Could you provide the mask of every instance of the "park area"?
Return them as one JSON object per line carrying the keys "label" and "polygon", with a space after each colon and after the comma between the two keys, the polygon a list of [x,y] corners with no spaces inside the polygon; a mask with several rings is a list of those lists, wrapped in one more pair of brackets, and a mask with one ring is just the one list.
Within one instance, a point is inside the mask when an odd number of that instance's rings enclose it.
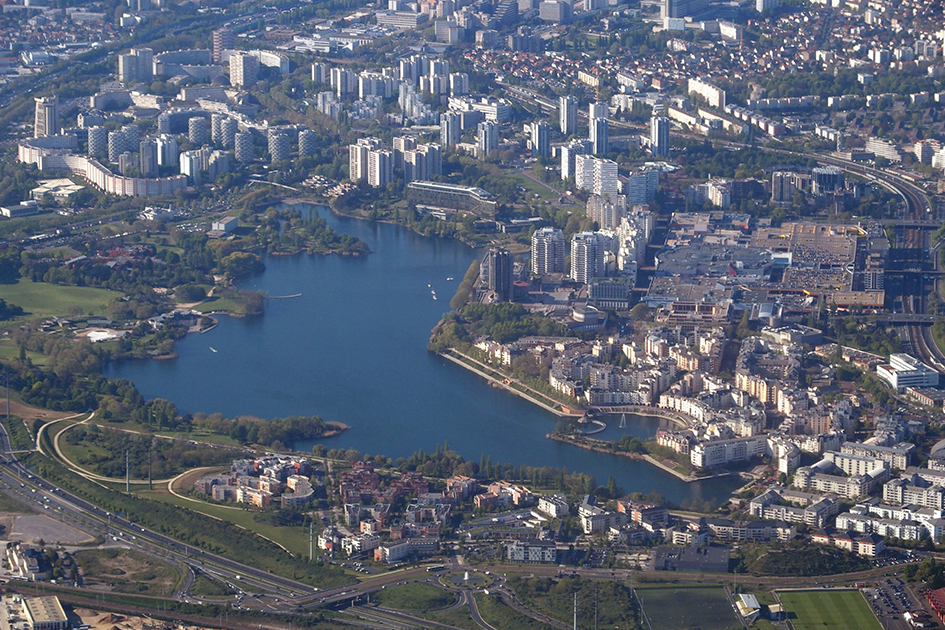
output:
{"label": "park area", "polygon": [[637,597],[641,600],[651,630],[682,630],[698,628],[702,630],[726,630],[738,626],[740,622],[726,596],[725,592],[721,586],[679,586],[662,585],[655,587],[639,587],[635,589]]}
{"label": "park area", "polygon": [[810,590],[806,591],[782,591],[778,593],[783,608],[795,630],[841,630],[852,628],[863,630],[879,630],[881,627],[861,593],[856,590]]}

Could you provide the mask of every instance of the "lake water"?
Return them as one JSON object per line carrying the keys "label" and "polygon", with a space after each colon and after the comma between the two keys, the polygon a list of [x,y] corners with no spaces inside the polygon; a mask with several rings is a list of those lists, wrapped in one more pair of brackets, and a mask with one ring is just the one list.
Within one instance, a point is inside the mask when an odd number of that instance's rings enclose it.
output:
{"label": "lake water", "polygon": [[[723,499],[742,483],[737,477],[686,483],[644,462],[587,451],[546,439],[558,418],[505,391],[491,387],[476,375],[426,350],[431,330],[440,319],[476,252],[459,242],[421,237],[400,226],[336,217],[320,210],[335,230],[360,237],[373,251],[364,257],[267,257],[266,271],[243,281],[241,287],[283,296],[301,293],[301,297],[268,301],[264,316],[246,319],[219,317],[219,326],[204,334],[191,334],[177,343],[179,359],[166,361],[136,360],[111,364],[107,375],[131,379],[145,396],[171,399],[182,412],[222,412],[225,416],[248,415],[271,418],[293,415],[315,415],[349,424],[351,430],[322,442],[330,448],[355,448],[364,453],[406,457],[420,448],[430,452],[445,442],[467,459],[478,462],[481,455],[491,456],[493,462],[557,467],[592,474],[604,485],[611,474],[625,491],[658,492],[677,503],[686,498]],[[624,431],[640,438],[655,434],[659,420],[628,415],[628,429],[618,429],[616,419],[600,437],[617,440]]]}

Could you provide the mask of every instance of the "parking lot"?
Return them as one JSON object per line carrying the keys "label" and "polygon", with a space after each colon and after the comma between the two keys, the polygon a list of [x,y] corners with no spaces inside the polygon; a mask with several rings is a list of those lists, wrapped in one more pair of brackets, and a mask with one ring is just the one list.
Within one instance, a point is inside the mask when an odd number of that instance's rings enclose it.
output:
{"label": "parking lot", "polygon": [[[876,588],[862,589],[877,616],[886,628],[908,628],[913,627],[905,621],[904,614],[908,612],[924,617],[928,615],[926,609],[921,600],[917,599],[911,589],[901,578],[894,577],[881,580]],[[929,621],[933,620],[929,614]]]}

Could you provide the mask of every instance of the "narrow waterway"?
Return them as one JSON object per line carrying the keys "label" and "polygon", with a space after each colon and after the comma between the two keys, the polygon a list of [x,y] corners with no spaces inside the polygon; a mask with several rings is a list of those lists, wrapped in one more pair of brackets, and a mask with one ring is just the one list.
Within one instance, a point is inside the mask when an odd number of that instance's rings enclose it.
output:
{"label": "narrow waterway", "polygon": [[[108,375],[131,379],[145,396],[171,399],[182,412],[221,412],[227,416],[248,415],[270,418],[294,415],[317,415],[349,424],[351,430],[323,442],[330,448],[356,448],[362,453],[408,456],[420,448],[429,451],[446,443],[466,458],[478,462],[482,454],[500,463],[556,466],[595,475],[601,485],[612,475],[625,491],[658,492],[677,503],[687,498],[724,499],[742,482],[734,477],[687,484],[644,462],[591,452],[545,439],[558,418],[505,391],[491,387],[474,374],[425,350],[432,328],[441,317],[476,252],[459,242],[421,237],[401,227],[333,216],[320,210],[333,228],[366,240],[373,253],[363,257],[267,257],[266,271],[244,281],[242,287],[278,296],[302,294],[296,298],[268,301],[264,316],[244,319],[220,317],[219,326],[205,334],[193,334],[178,342],[179,359],[167,361],[126,361],[110,365]],[[598,438],[617,440],[624,431],[641,438],[656,433],[658,419],[628,415],[627,429],[619,429],[616,419]]]}

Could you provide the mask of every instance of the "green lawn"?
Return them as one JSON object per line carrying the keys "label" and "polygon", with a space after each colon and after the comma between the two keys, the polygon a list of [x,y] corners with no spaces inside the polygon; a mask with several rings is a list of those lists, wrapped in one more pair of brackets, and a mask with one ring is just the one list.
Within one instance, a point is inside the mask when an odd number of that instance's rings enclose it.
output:
{"label": "green lawn", "polygon": [[92,287],[81,287],[34,282],[22,279],[15,284],[0,284],[0,298],[23,308],[27,317],[40,317],[67,316],[74,309],[83,314],[91,314],[102,315],[110,301],[122,297],[123,293]]}
{"label": "green lawn", "polygon": [[538,194],[542,200],[555,199],[559,197],[556,193],[543,185],[535,182],[521,173],[511,172],[507,174],[512,178],[516,180],[518,184],[527,190],[529,198],[532,199],[532,194]]}
{"label": "green lawn", "polygon": [[505,605],[499,596],[494,594],[487,595],[477,592],[475,596],[481,617],[490,625],[499,630],[537,630],[547,628],[546,625]]}
{"label": "green lawn", "polygon": [[739,619],[729,603],[722,586],[690,586],[665,585],[653,587],[639,587],[635,589],[637,595],[642,601],[645,612],[653,630],[685,630],[695,628],[703,630],[727,630],[741,626]]}
{"label": "green lawn", "polygon": [[789,592],[779,591],[781,602],[795,630],[843,630],[854,628],[860,630],[881,629],[880,625],[861,593],[856,590],[817,590],[815,591],[793,591]]}
{"label": "green lawn", "polygon": [[203,313],[213,312],[218,311],[237,312],[241,309],[242,304],[235,300],[213,296],[205,301],[193,307],[193,310]]}
{"label": "green lawn", "polygon": [[452,592],[440,587],[425,583],[412,583],[403,585],[391,586],[375,593],[374,601],[382,606],[401,610],[420,611],[436,610],[445,608],[456,602],[456,595]]}
{"label": "green lawn", "polygon": [[212,517],[231,522],[246,529],[259,534],[281,545],[297,556],[307,557],[309,549],[309,537],[308,530],[297,527],[277,527],[264,523],[256,522],[253,518],[254,512],[247,509],[228,509],[229,507],[200,502],[189,501],[166,493],[166,490],[159,492],[156,486],[153,492],[139,487],[137,493],[149,499],[159,501],[186,508]]}

